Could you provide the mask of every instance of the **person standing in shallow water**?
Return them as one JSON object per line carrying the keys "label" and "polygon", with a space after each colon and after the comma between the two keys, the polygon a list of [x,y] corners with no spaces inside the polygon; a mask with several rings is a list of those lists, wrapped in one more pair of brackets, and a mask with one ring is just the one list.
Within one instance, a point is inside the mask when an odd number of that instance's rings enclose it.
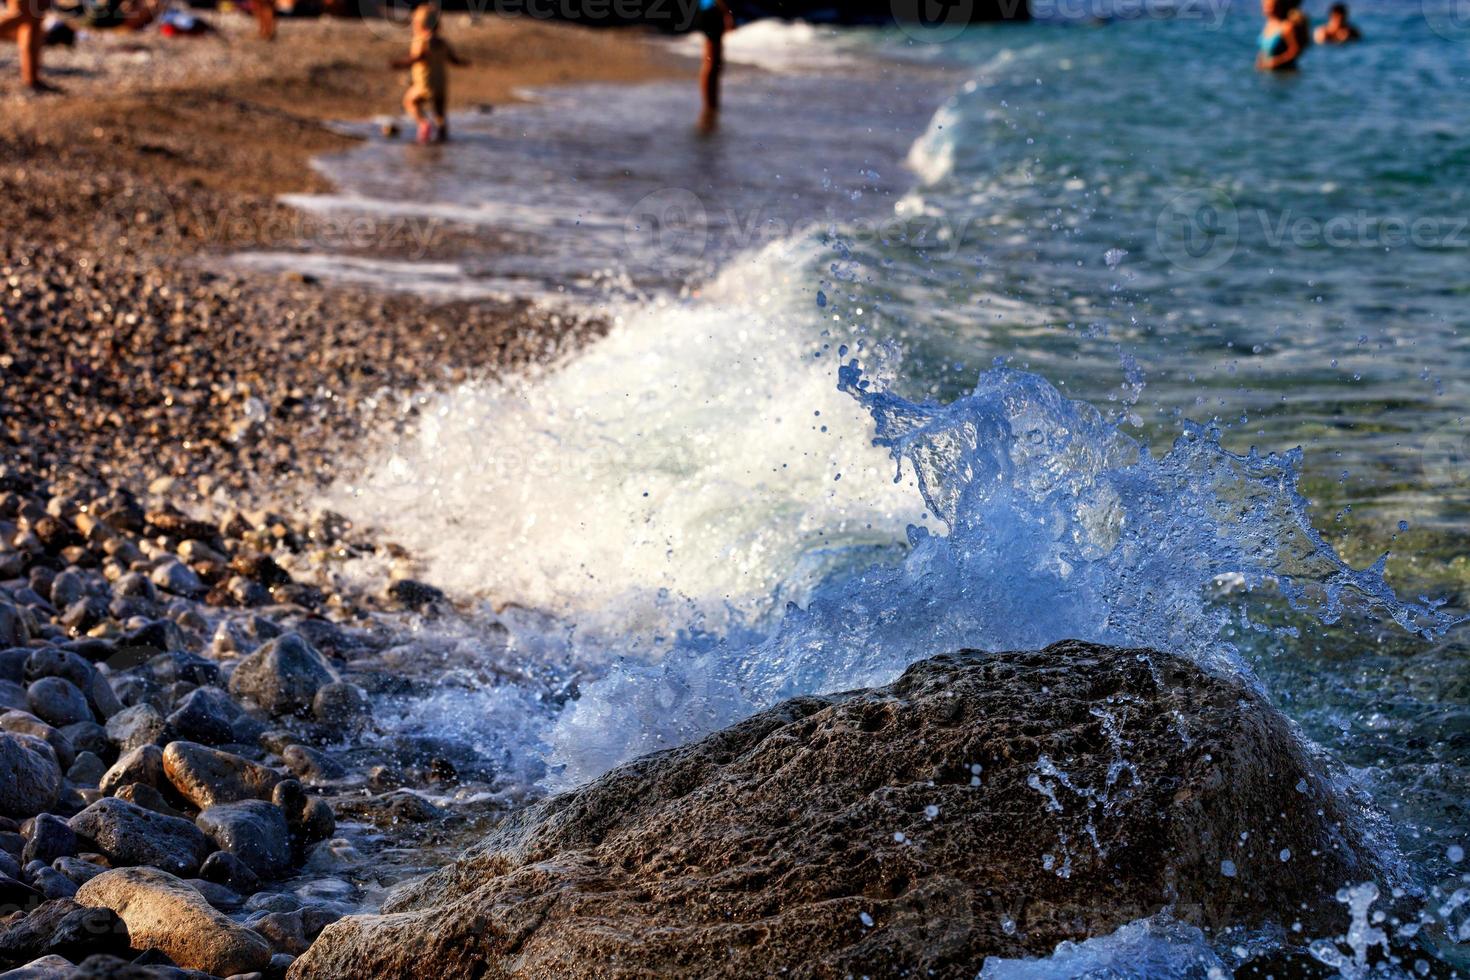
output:
{"label": "person standing in shallow water", "polygon": [[1361,39],[1361,35],[1357,27],[1348,20],[1348,9],[1345,3],[1335,3],[1330,7],[1327,22],[1316,30],[1315,39],[1317,43],[1325,45],[1350,43]]}
{"label": "person standing in shallow water", "polygon": [[1268,71],[1294,70],[1310,39],[1310,24],[1299,9],[1299,0],[1263,0],[1262,7],[1266,22],[1261,33],[1256,61],[1257,68]]}
{"label": "person standing in shallow water", "polygon": [[[392,62],[394,68],[411,70],[411,84],[403,99],[403,107],[418,123],[417,139],[419,143],[442,142],[448,140],[447,106],[448,66],[452,64],[461,67],[468,65],[439,34],[440,12],[431,2],[416,7],[413,14],[413,38],[409,57]],[[433,117],[433,125],[425,111],[426,102]]]}
{"label": "person standing in shallow water", "polygon": [[276,34],[276,19],[275,0],[253,0],[252,8],[257,21],[259,38],[266,41],[274,41]]}
{"label": "person standing in shallow water", "polygon": [[726,0],[700,0],[693,25],[694,29],[705,36],[705,53],[701,73],[701,86],[703,105],[698,127],[701,132],[711,133],[717,126],[720,106],[720,88],[723,65],[723,35],[735,29],[736,25],[733,13]]}
{"label": "person standing in shallow water", "polygon": [[56,92],[56,88],[43,81],[40,76],[41,70],[45,15],[50,6],[50,0],[11,0],[0,15],[0,38],[14,37],[19,49],[19,58],[22,83],[33,92]]}

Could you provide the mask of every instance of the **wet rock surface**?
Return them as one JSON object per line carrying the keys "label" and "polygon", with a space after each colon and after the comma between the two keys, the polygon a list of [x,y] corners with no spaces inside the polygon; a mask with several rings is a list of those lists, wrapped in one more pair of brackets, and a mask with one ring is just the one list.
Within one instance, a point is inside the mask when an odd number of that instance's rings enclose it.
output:
{"label": "wet rock surface", "polygon": [[292,967],[291,977],[414,977],[426,961],[448,976],[592,976],[679,973],[706,976],[974,976],[987,956],[1046,955],[1060,942],[1101,935],[1167,907],[1181,920],[1207,929],[1292,919],[1327,928],[1336,889],[1380,873],[1347,800],[1321,775],[1284,718],[1247,689],[1166,654],[1065,643],[1037,652],[943,655],[915,665],[890,687],[789,701],[700,742],[635,761],[576,791],[543,801],[514,816],[461,859],[407,890],[379,915],[350,917],[332,925]]}

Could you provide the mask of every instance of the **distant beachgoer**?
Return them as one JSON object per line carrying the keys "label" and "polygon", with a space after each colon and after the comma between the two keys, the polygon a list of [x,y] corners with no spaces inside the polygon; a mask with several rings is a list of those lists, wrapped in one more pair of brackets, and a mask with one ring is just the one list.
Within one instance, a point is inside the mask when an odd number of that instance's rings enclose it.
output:
{"label": "distant beachgoer", "polygon": [[[410,69],[411,84],[403,99],[403,107],[418,123],[417,139],[421,143],[428,143],[432,135],[434,141],[443,142],[448,139],[447,109],[448,65],[467,66],[468,62],[459,58],[447,41],[440,36],[440,11],[431,2],[415,7],[412,21],[413,37],[409,57],[391,62],[395,69]],[[424,110],[426,102],[433,116],[433,126]]]}
{"label": "distant beachgoer", "polygon": [[258,33],[261,40],[272,41],[276,38],[276,12],[274,0],[252,0],[252,5],[258,26]]}
{"label": "distant beachgoer", "polygon": [[1330,6],[1327,23],[1316,30],[1315,39],[1317,43],[1325,45],[1349,43],[1360,40],[1361,35],[1357,27],[1348,20],[1348,8],[1346,4],[1338,2]]}
{"label": "distant beachgoer", "polygon": [[1299,0],[1263,0],[1262,6],[1266,19],[1260,38],[1256,64],[1259,69],[1271,71],[1295,69],[1310,37],[1310,28],[1299,8]]}
{"label": "distant beachgoer", "polygon": [[0,15],[0,38],[14,37],[19,49],[19,58],[22,83],[33,92],[53,92],[58,90],[41,79],[42,53],[45,15],[50,6],[50,0],[11,0]]}
{"label": "distant beachgoer", "polygon": [[720,105],[720,85],[723,66],[723,35],[735,29],[736,25],[733,13],[725,0],[701,0],[693,27],[706,37],[705,52],[701,75],[701,88],[703,96],[703,108],[699,123],[700,131],[712,132],[717,124]]}

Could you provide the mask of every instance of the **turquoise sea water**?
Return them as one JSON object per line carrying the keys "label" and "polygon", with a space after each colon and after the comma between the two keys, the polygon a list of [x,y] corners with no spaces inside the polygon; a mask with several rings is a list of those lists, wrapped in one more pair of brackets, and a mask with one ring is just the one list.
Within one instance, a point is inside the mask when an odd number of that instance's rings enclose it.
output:
{"label": "turquoise sea water", "polygon": [[[787,694],[881,682],[936,647],[1033,645],[1068,636],[1157,645],[1257,682],[1388,816],[1383,837],[1425,913],[1398,937],[1459,963],[1470,914],[1463,847],[1470,847],[1470,650],[1461,616],[1470,592],[1470,303],[1470,17],[1434,1],[1354,4],[1362,44],[1309,51],[1299,73],[1266,77],[1251,69],[1259,11],[1237,6],[1073,8],[1032,25],[931,34],[759,24],[735,32],[725,125],[712,139],[694,135],[692,83],[570,89],[460,120],[457,143],[441,151],[379,140],[324,164],[340,193],[300,202],[319,210],[434,222],[461,233],[457,253],[387,263],[327,252],[309,257],[323,272],[459,296],[510,291],[613,322],[608,338],[532,377],[399,394],[417,413],[411,434],[366,447],[361,473],[329,495],[338,508],[383,525],[429,562],[434,581],[485,600],[511,639],[491,652],[467,641],[462,685],[404,716],[510,760],[507,778],[556,787],[727,722]],[[1153,922],[1017,975],[1076,975],[1082,964],[1113,962],[1118,976],[1153,974],[1172,957],[1182,975],[1239,959],[1230,949],[1179,957],[1203,939]],[[1350,976],[1366,932],[1350,932],[1346,903],[1340,966]]]}

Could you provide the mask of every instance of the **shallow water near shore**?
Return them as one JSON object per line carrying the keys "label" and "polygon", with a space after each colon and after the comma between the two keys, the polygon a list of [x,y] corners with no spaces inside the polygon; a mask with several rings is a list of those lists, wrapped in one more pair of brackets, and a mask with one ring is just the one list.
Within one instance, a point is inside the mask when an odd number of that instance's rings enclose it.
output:
{"label": "shallow water near shore", "polygon": [[[330,505],[382,528],[426,562],[428,579],[483,604],[481,618],[452,628],[469,683],[404,707],[404,726],[460,739],[495,759],[529,792],[576,783],[634,755],[699,735],[791,694],[885,682],[916,658],[958,646],[1033,646],[1066,636],[1165,647],[1256,683],[1388,813],[1382,844],[1401,858],[1404,888],[1422,892],[1423,921],[1391,927],[1458,964],[1466,928],[1466,815],[1465,544],[1470,492],[1463,416],[1470,410],[1468,158],[1456,138],[1470,123],[1464,44],[1431,7],[1356,6],[1368,40],[1353,49],[1315,50],[1292,79],[1251,72],[1255,10],[979,31],[936,45],[893,31],[761,30],[747,59],[780,72],[732,74],[727,126],[709,141],[691,136],[689,87],[587,88],[457,121],[460,143],[428,150],[379,141],[324,164],[340,193],[300,203],[316,209],[418,217],[517,232],[526,247],[371,270],[396,288],[516,290],[612,318],[608,338],[529,377],[399,394],[411,433],[363,448],[361,472],[328,495]],[[1171,961],[1188,977],[1241,957],[1157,922],[1027,965],[995,964],[987,975],[1136,975]],[[1368,934],[1348,931],[1353,896],[1344,896],[1344,943],[1322,936],[1318,956],[1349,976],[1366,969]],[[314,267],[328,277],[357,259],[324,254]],[[493,620],[500,640],[475,642]]]}

